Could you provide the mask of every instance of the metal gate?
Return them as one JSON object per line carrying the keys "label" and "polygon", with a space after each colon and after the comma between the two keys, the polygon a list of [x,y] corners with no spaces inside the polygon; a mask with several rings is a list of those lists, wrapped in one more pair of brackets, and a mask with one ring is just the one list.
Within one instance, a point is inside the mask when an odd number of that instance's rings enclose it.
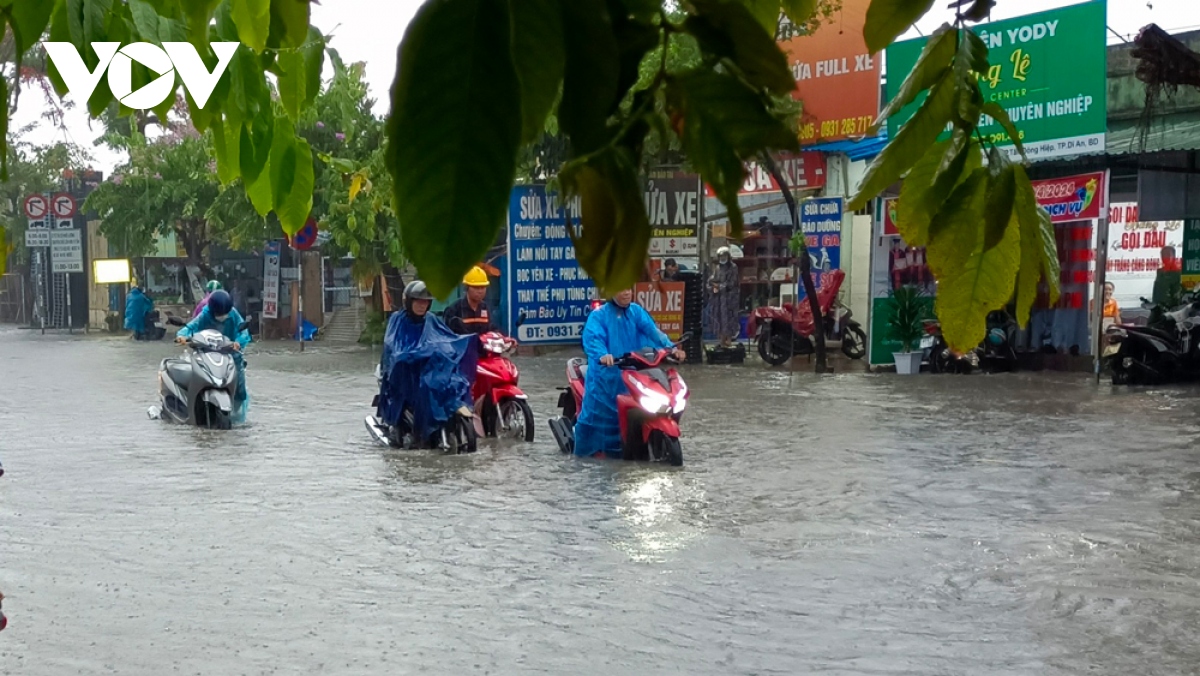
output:
{"label": "metal gate", "polygon": [[352,307],[353,299],[359,294],[359,288],[354,282],[351,270],[352,259],[333,259],[329,257],[322,257],[322,273],[323,307],[325,315],[330,315],[338,309]]}
{"label": "metal gate", "polygon": [[25,278],[20,274],[11,273],[0,276],[0,322],[27,325],[31,323],[31,316],[32,294],[27,291]]}

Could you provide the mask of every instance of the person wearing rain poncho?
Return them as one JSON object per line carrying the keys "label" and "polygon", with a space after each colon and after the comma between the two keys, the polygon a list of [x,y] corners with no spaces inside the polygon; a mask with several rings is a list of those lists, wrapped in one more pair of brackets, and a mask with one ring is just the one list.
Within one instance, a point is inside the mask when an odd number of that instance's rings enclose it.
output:
{"label": "person wearing rain poncho", "polygon": [[217,330],[234,343],[233,359],[237,367],[238,377],[237,388],[234,398],[233,422],[244,422],[248,411],[249,399],[245,376],[244,348],[252,341],[249,332],[238,330],[244,321],[241,315],[233,306],[231,297],[225,290],[216,290],[209,295],[208,302],[199,314],[177,332],[176,338],[177,342],[186,342],[188,338],[201,331],[211,329]]}
{"label": "person wearing rain poncho", "polygon": [[[475,374],[477,337],[473,335],[461,336],[449,329],[443,321],[429,311],[433,298],[422,281],[409,282],[404,291],[404,309],[391,315],[385,335],[380,365],[383,378],[377,408],[377,419],[401,436],[408,431],[420,435],[421,440],[428,440],[463,407],[471,409],[470,385]],[[405,410],[411,411],[413,430],[401,424]]]}
{"label": "person wearing rain poncho", "polygon": [[133,331],[132,337],[136,340],[143,340],[146,336],[146,317],[153,309],[153,300],[143,292],[141,288],[134,286],[127,295],[124,322],[124,328]]}
{"label": "person wearing rain poncho", "polygon": [[[615,364],[618,357],[648,348],[671,349],[673,344],[668,336],[660,330],[646,310],[633,301],[633,289],[628,289],[615,294],[605,305],[590,313],[584,328],[583,343],[589,365],[585,381],[585,391],[580,413],[574,429],[575,444],[574,453],[578,456],[604,458],[609,457],[620,458],[622,447],[616,397],[626,389],[620,370]],[[676,358],[683,360],[687,354],[676,348],[674,352]]]}

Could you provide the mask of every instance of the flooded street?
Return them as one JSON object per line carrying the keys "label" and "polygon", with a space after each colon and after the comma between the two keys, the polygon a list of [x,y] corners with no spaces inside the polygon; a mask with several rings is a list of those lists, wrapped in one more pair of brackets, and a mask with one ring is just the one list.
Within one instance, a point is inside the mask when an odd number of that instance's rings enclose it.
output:
{"label": "flooded street", "polygon": [[177,351],[171,344],[37,334],[0,327],[0,584],[11,626],[0,635],[0,674],[28,676],[79,674],[864,674],[1180,674],[1200,672],[1200,581],[1200,397],[1186,390],[1114,390],[1077,374],[908,378],[847,372],[825,378],[745,367],[688,367],[692,402],[685,419],[683,469],[577,462],[559,455],[544,421],[554,413],[565,355],[517,360],[538,421],[536,444],[484,444],[474,457],[385,450],[371,443],[362,425],[374,388],[374,352],[257,344],[249,349],[250,426],[231,432],[203,432],[148,420],[158,360]]}

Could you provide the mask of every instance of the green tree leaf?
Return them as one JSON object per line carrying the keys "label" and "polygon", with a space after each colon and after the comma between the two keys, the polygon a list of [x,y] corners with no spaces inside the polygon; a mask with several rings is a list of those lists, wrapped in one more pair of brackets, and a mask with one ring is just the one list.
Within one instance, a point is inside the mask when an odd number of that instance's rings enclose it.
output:
{"label": "green tree leaf", "polygon": [[14,2],[10,9],[10,21],[18,60],[31,47],[40,40],[50,20],[51,15],[55,8],[55,3],[47,0],[37,0],[22,2]]}
{"label": "green tree leaf", "polygon": [[597,149],[609,139],[605,124],[611,110],[617,104],[620,63],[620,50],[604,0],[563,0],[562,7],[566,55],[563,91],[558,113],[560,126],[570,139],[575,155],[582,155]]}
{"label": "green tree leaf", "polygon": [[935,308],[944,336],[952,349],[962,351],[975,347],[983,340],[986,332],[986,314],[1001,307],[1012,298],[1015,279],[1020,263],[1020,236],[1017,228],[1008,228],[1001,242],[989,250],[984,249],[983,212],[986,201],[987,169],[981,168],[975,171],[953,193],[931,225],[931,239],[927,251],[928,261],[939,282]]}
{"label": "green tree leaf", "polygon": [[864,31],[864,38],[871,53],[876,53],[884,49],[929,11],[933,4],[933,0],[872,0],[866,16]]}
{"label": "green tree leaf", "polygon": [[271,175],[269,169],[260,173],[256,180],[246,185],[246,193],[251,203],[259,216],[265,217],[271,212],[274,206],[274,195]]}
{"label": "green tree leaf", "polygon": [[387,165],[394,179],[395,206],[405,248],[433,293],[443,298],[459,284],[461,277],[489,249],[504,221],[514,176],[522,123],[519,80],[510,58],[510,27],[505,0],[464,0],[425,4],[410,23],[400,48],[398,74],[392,90],[392,113],[388,123]]}
{"label": "green tree leaf", "polygon": [[929,147],[934,144],[954,114],[957,91],[953,78],[945,77],[934,86],[929,95],[918,110],[901,128],[897,135],[871,164],[856,194],[847,207],[851,212],[863,208],[868,201],[890,186],[919,161]]}
{"label": "green tree leaf", "polygon": [[1027,161],[1019,131],[1011,120],[1008,114],[1000,105],[995,102],[986,102],[982,108],[982,113],[988,115],[997,121],[1001,125],[1012,140],[1021,156],[1023,161]]}
{"label": "green tree leaf", "polygon": [[146,41],[161,44],[160,29],[160,16],[154,6],[146,0],[128,0],[134,26],[142,41]]}
{"label": "green tree leaf", "polygon": [[223,185],[227,185],[240,176],[240,150],[241,124],[216,115],[211,126],[212,144],[217,162],[217,171],[219,180]]}
{"label": "green tree leaf", "polygon": [[304,100],[301,105],[306,108],[312,105],[321,90],[322,74],[325,58],[326,40],[319,30],[310,26],[308,40],[303,49],[305,67],[307,74]]}
{"label": "green tree leaf", "polygon": [[248,185],[254,184],[266,168],[270,158],[274,135],[274,118],[270,105],[259,106],[259,112],[242,124],[240,128],[239,149],[239,174]]}
{"label": "green tree leaf", "polygon": [[309,35],[310,9],[310,0],[270,0],[270,35],[268,39],[268,46],[284,48],[299,48],[303,46]]}
{"label": "green tree leaf", "polygon": [[956,53],[957,31],[947,24],[946,23],[930,36],[912,70],[906,77],[896,95],[878,116],[874,126],[878,127],[887,119],[917,99],[920,93],[930,88],[943,79],[950,68]]}
{"label": "green tree leaf", "polygon": [[307,89],[309,77],[305,56],[302,52],[294,50],[288,50],[279,52],[276,63],[280,72],[277,82],[280,101],[285,111],[292,120],[298,120],[305,101],[308,97]]}
{"label": "green tree leaf", "polygon": [[[215,10],[222,0],[186,0],[179,3],[185,12],[192,42],[199,48],[206,48],[209,41],[208,36],[209,25]],[[229,3],[232,0],[224,0]]]}
{"label": "green tree leaf", "polygon": [[768,34],[773,38],[778,30],[780,12],[780,0],[739,0]]}
{"label": "green tree leaf", "polygon": [[692,0],[698,14],[688,15],[683,27],[696,38],[705,52],[727,58],[739,68],[751,84],[779,95],[789,94],[796,86],[787,59],[774,40],[743,4],[719,0]]}
{"label": "green tree leaf", "polygon": [[[266,47],[271,25],[271,0],[230,0],[232,17],[237,27],[240,41],[255,51],[261,53]],[[304,21],[307,27],[307,16]]]}
{"label": "green tree leaf", "polygon": [[986,206],[984,211],[985,221],[985,250],[989,250],[1000,243],[1008,230],[1014,208],[1015,194],[1015,167],[994,146],[989,153],[989,165]]}
{"label": "green tree leaf", "polygon": [[795,135],[779,120],[770,114],[765,100],[735,77],[706,70],[697,70],[669,79],[667,92],[671,108],[683,119],[682,145],[690,160],[728,209],[733,235],[739,236],[744,222],[736,199],[746,173],[742,161],[769,149],[795,149],[799,146]]}
{"label": "green tree leaf", "polygon": [[559,176],[564,195],[569,198],[580,195],[582,203],[582,232],[572,233],[577,261],[593,276],[602,293],[609,294],[631,287],[640,279],[651,234],[638,176],[636,156],[627,148],[610,146],[586,158],[567,164]]}
{"label": "green tree leaf", "polygon": [[1058,302],[1060,287],[1060,266],[1053,223],[1045,209],[1038,205],[1032,185],[1023,166],[1014,164],[1015,197],[1012,217],[1019,227],[1021,254],[1017,286],[1017,321],[1022,327],[1026,326],[1038,292],[1039,281],[1045,279],[1049,288],[1051,305]]}
{"label": "green tree leaf", "polygon": [[988,72],[988,49],[980,37],[971,30],[960,30],[961,38],[953,65],[957,86],[959,90],[958,117],[961,123],[972,128],[977,127],[984,101],[979,88],[978,77]]}
{"label": "green tree leaf", "polygon": [[523,121],[522,141],[527,143],[541,138],[545,121],[557,97],[565,70],[565,48],[563,34],[562,0],[508,0],[512,30],[512,56],[520,83]]}
{"label": "green tree leaf", "polygon": [[818,3],[818,0],[782,0],[782,8],[784,12],[794,25],[801,26],[806,25],[816,12]]}
{"label": "green tree leaf", "polygon": [[6,229],[0,224],[0,275],[4,275],[6,271],[7,260],[13,246],[9,243]]}
{"label": "green tree leaf", "polygon": [[295,136],[294,128],[287,117],[278,117],[275,122],[276,126],[269,165],[275,212],[285,233],[292,236],[303,227],[311,212],[313,204],[314,172],[312,152],[308,142]]}

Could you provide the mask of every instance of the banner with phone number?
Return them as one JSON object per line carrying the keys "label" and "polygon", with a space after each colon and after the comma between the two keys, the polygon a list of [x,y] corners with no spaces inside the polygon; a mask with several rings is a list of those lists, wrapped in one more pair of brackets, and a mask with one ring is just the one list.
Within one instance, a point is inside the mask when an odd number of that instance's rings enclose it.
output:
{"label": "banner with phone number", "polygon": [[[595,293],[593,281],[576,262],[573,243],[568,234],[565,215],[556,195],[547,193],[544,185],[516,186],[510,195],[508,234],[509,277],[507,287],[509,296],[508,333],[524,344],[570,344],[580,342],[589,304]],[[580,224],[580,204],[577,199],[568,206],[573,224]],[[526,318],[519,328],[514,326],[523,312]]]}

